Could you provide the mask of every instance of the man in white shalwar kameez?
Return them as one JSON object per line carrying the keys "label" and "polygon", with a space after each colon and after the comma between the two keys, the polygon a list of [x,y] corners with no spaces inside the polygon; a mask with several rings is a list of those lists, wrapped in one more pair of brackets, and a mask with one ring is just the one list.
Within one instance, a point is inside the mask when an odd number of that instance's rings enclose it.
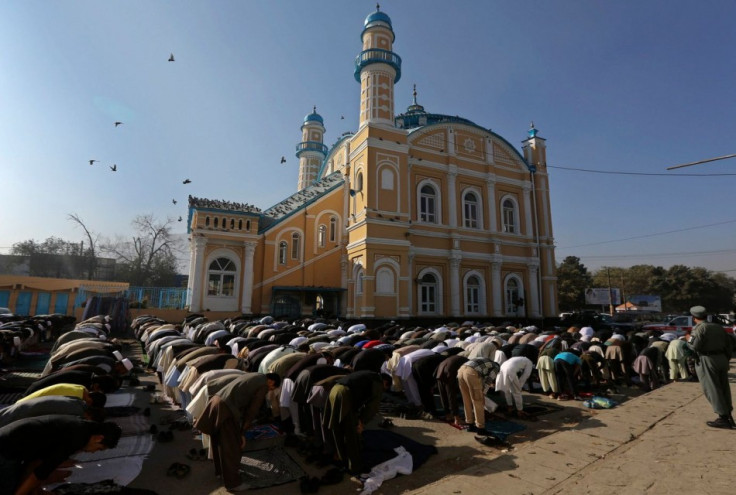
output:
{"label": "man in white shalwar kameez", "polygon": [[510,358],[501,365],[496,380],[495,389],[504,393],[508,409],[508,413],[513,413],[516,408],[516,413],[521,417],[526,416],[523,409],[522,387],[529,378],[534,368],[534,364],[528,358],[519,356]]}

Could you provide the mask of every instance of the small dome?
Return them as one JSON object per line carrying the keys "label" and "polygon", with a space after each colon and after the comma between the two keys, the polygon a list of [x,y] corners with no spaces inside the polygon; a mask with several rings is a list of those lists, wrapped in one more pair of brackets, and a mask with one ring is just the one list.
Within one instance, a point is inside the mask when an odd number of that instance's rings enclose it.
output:
{"label": "small dome", "polygon": [[377,10],[366,17],[364,24],[365,29],[366,28],[375,23],[381,22],[387,24],[389,28],[392,28],[391,20],[389,16],[383,12]]}
{"label": "small dome", "polygon": [[316,111],[316,106],[313,110],[313,112],[305,116],[304,121],[305,124],[309,122],[317,122],[321,124],[324,124],[322,116],[319,115]]}

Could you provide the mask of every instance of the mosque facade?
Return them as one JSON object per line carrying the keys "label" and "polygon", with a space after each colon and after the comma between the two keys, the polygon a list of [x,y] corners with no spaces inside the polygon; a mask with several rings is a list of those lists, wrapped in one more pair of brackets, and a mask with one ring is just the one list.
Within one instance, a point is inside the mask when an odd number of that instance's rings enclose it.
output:
{"label": "mosque facade", "polygon": [[297,192],[265,211],[251,204],[190,197],[188,225],[190,240],[189,309],[283,316],[322,315],[380,319],[448,317],[476,320],[491,318],[543,318],[557,315],[556,273],[545,142],[532,123],[519,152],[505,138],[464,118],[427,112],[415,99],[403,114],[394,112],[394,85],[401,79],[401,58],[392,50],[395,37],[390,17],[378,9],[365,19],[361,51],[355,61],[354,77],[360,84],[360,118],[357,132],[344,134],[330,148],[324,144],[325,123],[316,110],[305,116],[296,150],[299,166]]}

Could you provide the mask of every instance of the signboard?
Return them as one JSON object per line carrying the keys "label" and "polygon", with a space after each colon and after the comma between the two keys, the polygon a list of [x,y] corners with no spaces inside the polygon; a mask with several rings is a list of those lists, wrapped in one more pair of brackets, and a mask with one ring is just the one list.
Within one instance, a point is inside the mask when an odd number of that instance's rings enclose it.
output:
{"label": "signboard", "polygon": [[[612,304],[617,305],[621,303],[620,289],[616,288],[589,288],[585,290],[585,304],[592,305],[608,305]],[[612,296],[613,301],[609,300]]]}
{"label": "signboard", "polygon": [[633,295],[628,298],[628,301],[636,307],[638,311],[661,312],[661,300],[660,296],[654,295]]}

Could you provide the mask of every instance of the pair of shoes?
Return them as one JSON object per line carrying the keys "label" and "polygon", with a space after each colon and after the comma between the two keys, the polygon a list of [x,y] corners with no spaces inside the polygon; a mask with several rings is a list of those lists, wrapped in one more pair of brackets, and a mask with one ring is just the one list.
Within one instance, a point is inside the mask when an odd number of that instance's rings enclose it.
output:
{"label": "pair of shoes", "polygon": [[494,436],[490,435],[474,435],[474,439],[480,443],[486,446],[492,447],[496,447],[505,446],[506,442],[501,441],[500,439]]}
{"label": "pair of shoes", "polygon": [[186,457],[191,460],[198,461],[207,461],[207,449],[202,448],[198,450],[192,447],[189,451]]}
{"label": "pair of shoes", "polygon": [[479,428],[477,425],[473,424],[469,426],[466,431],[468,432],[477,433],[484,431],[484,429],[483,428]]}
{"label": "pair of shoes", "polygon": [[388,418],[384,418],[379,424],[380,427],[383,428],[389,428],[394,426],[394,424],[392,420]]}
{"label": "pair of shoes", "polygon": [[180,463],[172,463],[167,470],[167,476],[173,476],[179,479],[183,479],[185,477],[190,473],[191,469],[188,465]]}
{"label": "pair of shoes", "polygon": [[706,423],[709,427],[727,429],[731,429],[733,428],[729,420],[722,417],[718,417],[715,421],[707,421]]}
{"label": "pair of shoes", "polygon": [[231,488],[226,488],[228,492],[240,492],[248,490],[252,487],[244,482],[241,483],[241,484],[235,487]]}

